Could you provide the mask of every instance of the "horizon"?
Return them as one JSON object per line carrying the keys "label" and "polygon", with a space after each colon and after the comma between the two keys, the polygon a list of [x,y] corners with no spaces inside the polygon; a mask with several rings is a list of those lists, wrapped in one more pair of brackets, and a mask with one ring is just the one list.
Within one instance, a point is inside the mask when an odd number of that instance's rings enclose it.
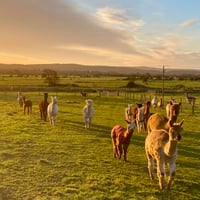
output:
{"label": "horizon", "polygon": [[[119,66],[97,65],[92,65],[73,63],[35,63],[29,64],[13,63],[10,64],[0,63],[0,69],[1,71],[1,67],[4,66],[10,65],[11,66],[19,66],[23,67],[36,66],[55,65],[63,65],[61,66],[69,65],[73,65],[81,67],[96,67],[96,68],[100,67],[109,68],[135,68],[140,69],[138,68],[147,69],[163,70],[163,67],[165,71],[170,70],[186,70],[191,71],[195,70],[196,71],[200,71],[200,68],[178,68],[172,67],[170,68],[163,66],[158,67],[152,66]],[[49,68],[45,68],[43,69],[47,69]]]}
{"label": "horizon", "polygon": [[160,2],[149,0],[125,0],[122,2],[119,0],[102,1],[96,0],[92,1],[88,0],[83,1],[79,0],[48,0],[38,1],[24,0],[16,1],[9,0],[1,2],[0,13],[0,25],[2,29],[0,33],[0,63],[5,64],[19,64],[24,65],[39,64],[66,64],[71,63],[89,66],[137,67],[142,66],[157,68],[164,66],[169,69],[199,69],[200,51],[200,20],[199,13],[200,1],[193,0],[189,1],[178,0],[175,2],[172,0],[165,0]]}

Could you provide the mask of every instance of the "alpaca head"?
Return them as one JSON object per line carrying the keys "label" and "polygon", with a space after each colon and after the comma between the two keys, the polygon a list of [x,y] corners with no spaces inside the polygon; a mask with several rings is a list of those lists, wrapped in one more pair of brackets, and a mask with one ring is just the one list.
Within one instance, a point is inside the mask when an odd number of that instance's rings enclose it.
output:
{"label": "alpaca head", "polygon": [[90,99],[86,99],[88,100],[85,100],[87,106],[92,106],[93,101]]}
{"label": "alpaca head", "polygon": [[53,104],[57,104],[58,101],[56,96],[52,97],[51,96],[52,102]]}
{"label": "alpaca head", "polygon": [[172,121],[170,121],[169,137],[169,140],[174,141],[180,141],[181,139],[181,134],[183,130],[183,128],[184,118],[181,122],[177,123],[172,123]]}
{"label": "alpaca head", "polygon": [[179,103],[170,103],[170,121],[171,119],[174,123],[176,121],[179,114],[180,106],[181,106],[181,102]]}
{"label": "alpaca head", "polygon": [[129,122],[131,121],[125,120],[127,124],[127,128],[128,132],[133,132],[136,126],[135,122],[133,121]]}

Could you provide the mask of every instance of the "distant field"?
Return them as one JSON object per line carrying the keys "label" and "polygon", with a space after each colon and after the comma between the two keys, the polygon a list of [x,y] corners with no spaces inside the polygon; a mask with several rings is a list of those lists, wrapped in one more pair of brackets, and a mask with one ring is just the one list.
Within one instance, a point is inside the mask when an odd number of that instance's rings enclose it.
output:
{"label": "distant field", "polygon": [[[65,85],[76,85],[80,87],[97,88],[114,88],[125,87],[130,80],[127,79],[127,77],[115,77],[111,76],[105,77],[106,76],[98,77],[89,77],[69,76],[60,76],[58,82],[58,84]],[[1,77],[0,75],[0,86],[32,86],[44,86],[42,87],[48,86],[44,78],[43,78],[39,75],[36,76],[32,75],[27,76],[23,77],[6,75],[2,75]],[[189,89],[193,88],[197,88],[200,89],[200,82],[198,81],[184,80],[164,80],[164,87],[167,89],[179,89],[181,85],[182,86]],[[139,79],[134,79],[135,83],[146,86],[146,87],[161,88],[163,83],[162,80],[150,80],[146,83],[142,82],[142,80],[138,78]]]}
{"label": "distant field", "polygon": [[[57,95],[58,99],[59,112],[56,127],[52,128],[48,122],[41,121],[39,115],[38,103],[43,97],[43,91],[28,91],[24,92],[25,96],[33,101],[33,114],[30,116],[24,115],[16,100],[17,95],[17,91],[1,91],[0,96],[1,117],[0,124],[0,199],[7,200],[41,199],[44,200],[81,200],[85,199],[98,200],[110,199],[115,200],[126,200],[130,199],[143,200],[178,200],[183,199],[192,200],[196,200],[200,199],[199,185],[200,185],[200,163],[199,159],[200,151],[199,145],[200,137],[200,98],[200,94],[194,94],[197,99],[194,109],[194,114],[192,114],[192,106],[185,101],[184,92],[165,94],[166,102],[172,95],[178,100],[183,99],[181,112],[179,116],[178,121],[185,118],[183,135],[179,145],[179,152],[177,162],[177,168],[175,181],[170,192],[159,190],[157,176],[154,181],[150,181],[148,174],[146,157],[144,150],[144,141],[147,133],[139,134],[135,129],[128,151],[128,162],[125,163],[121,160],[115,160],[112,156],[112,148],[110,136],[110,131],[114,124],[120,124],[125,126],[124,117],[124,109],[128,103],[134,103],[139,102],[143,93],[135,93],[134,99],[125,97],[122,92],[119,96],[106,94],[101,96],[97,93],[88,93],[86,97],[94,100],[95,116],[90,130],[85,130],[82,115],[82,108],[85,104],[85,99],[79,93],[69,92],[49,92],[49,96]],[[70,80],[67,77],[65,80],[72,81],[81,85],[91,83],[95,83],[99,86],[110,87],[116,83],[124,85],[127,81],[118,79],[104,78],[82,79],[77,77]],[[19,79],[14,81],[6,82],[11,85],[18,83],[24,85],[39,82],[42,86],[41,77],[37,79],[28,78],[24,80]],[[190,82],[166,82],[166,87],[171,87],[177,84],[184,84],[189,87]],[[148,84],[157,87],[161,87],[162,83],[158,82],[151,82]],[[165,109],[161,110],[151,108],[151,112],[159,112],[165,114]],[[199,82],[194,82],[191,87],[199,87]],[[148,98],[153,94],[145,93],[146,97]],[[5,80],[1,80],[0,85],[5,84]]]}

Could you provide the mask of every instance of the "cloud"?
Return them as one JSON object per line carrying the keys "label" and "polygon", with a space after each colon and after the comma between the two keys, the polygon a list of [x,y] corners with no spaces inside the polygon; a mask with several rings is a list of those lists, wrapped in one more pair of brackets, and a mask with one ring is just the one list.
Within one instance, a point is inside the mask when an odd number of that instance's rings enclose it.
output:
{"label": "cloud", "polygon": [[[39,54],[45,51],[50,51],[50,56],[53,51],[53,47],[57,47],[60,45],[70,46],[75,45],[85,46],[95,48],[103,48],[116,51],[130,53],[134,53],[135,50],[130,41],[133,40],[133,36],[122,31],[105,27],[96,19],[81,11],[78,6],[69,1],[57,0],[22,0],[18,1],[8,0],[5,1],[1,0],[0,15],[0,27],[2,27],[0,34],[0,38],[1,48],[5,51],[13,51],[24,52],[24,48],[26,53],[35,51]],[[124,18],[123,20],[128,20]]]}
{"label": "cloud", "polygon": [[117,9],[109,7],[105,7],[97,10],[97,15],[99,18],[101,20],[109,25],[109,26],[113,24],[113,26],[120,25],[117,27],[126,29],[128,28],[133,30],[134,29],[140,27],[144,25],[144,22],[140,19],[136,19],[134,20],[129,17],[126,15],[126,11],[122,9]]}
{"label": "cloud", "polygon": [[192,19],[185,21],[179,24],[179,27],[184,28],[186,28],[194,25],[200,23],[200,20],[198,19]]}

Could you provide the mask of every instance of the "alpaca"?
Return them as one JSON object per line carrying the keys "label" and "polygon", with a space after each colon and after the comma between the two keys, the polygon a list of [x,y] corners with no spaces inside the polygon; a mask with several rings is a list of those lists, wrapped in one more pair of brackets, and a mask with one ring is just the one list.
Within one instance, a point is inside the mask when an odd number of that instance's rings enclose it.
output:
{"label": "alpaca", "polygon": [[138,131],[138,133],[142,133],[142,129],[143,131],[145,129],[144,124],[144,107],[137,108],[138,112],[137,110],[136,120]]}
{"label": "alpaca", "polygon": [[27,114],[25,113],[29,114],[27,115],[32,114],[32,101],[28,100],[27,101],[25,96],[23,96],[23,106],[24,114]]}
{"label": "alpaca", "polygon": [[125,119],[129,121],[132,121],[133,119],[133,114],[132,109],[133,111],[133,105],[132,104],[128,104],[128,105],[125,109]]}
{"label": "alpaca", "polygon": [[151,105],[152,103],[153,108],[156,108],[158,101],[157,95],[156,97],[155,95],[151,101]]}
{"label": "alpaca", "polygon": [[87,93],[82,91],[80,93],[82,97],[86,97],[87,95]]}
{"label": "alpaca", "polygon": [[160,109],[162,109],[163,105],[163,101],[161,97],[157,104],[157,107]]}
{"label": "alpaca", "polygon": [[50,125],[55,126],[55,124],[57,116],[58,111],[57,98],[56,96],[52,97],[51,98],[52,102],[48,105],[47,110],[48,117],[49,119]]}
{"label": "alpaca", "polygon": [[169,120],[172,123],[176,122],[177,118],[178,117],[181,104],[181,102],[179,103],[170,104],[169,113],[169,117],[167,117],[158,113],[152,114],[149,118],[147,123],[147,127],[148,133],[155,129],[164,129],[168,131],[169,129]]}
{"label": "alpaca", "polygon": [[47,100],[48,98],[48,93],[44,93],[44,99],[39,102],[39,107],[41,120],[42,120],[46,121],[47,117],[47,108],[49,104]]}
{"label": "alpaca", "polygon": [[144,127],[146,131],[147,129],[147,122],[151,114],[150,115],[150,110],[151,102],[150,101],[146,101],[144,104],[143,114],[144,116]]}
{"label": "alpaca", "polygon": [[[178,106],[177,105],[176,101],[173,99],[172,99],[167,103],[166,108],[166,114],[167,118],[170,118],[170,113],[173,112],[169,109],[172,109],[177,110],[175,109],[174,109],[172,105],[174,104],[175,106],[174,107]],[[181,104],[181,103],[180,102],[180,104]]]}
{"label": "alpaca", "polygon": [[189,96],[187,92],[186,95],[186,99],[188,103],[189,104],[195,105],[193,104],[195,104],[196,98],[192,96]]}
{"label": "alpaca", "polygon": [[170,120],[170,125],[169,132],[163,129],[155,130],[152,131],[151,134],[148,134],[145,141],[145,149],[148,162],[148,168],[150,179],[154,180],[153,174],[154,160],[156,160],[157,166],[157,177],[158,175],[160,189],[163,190],[165,186],[165,164],[168,164],[169,170],[169,178],[167,184],[167,190],[170,190],[171,184],[175,177],[176,166],[177,150],[177,144],[178,142],[181,138],[181,133],[183,130],[182,126],[184,121],[183,119],[180,123],[176,123],[172,124]]}
{"label": "alpaca", "polygon": [[19,103],[20,107],[23,107],[23,96],[21,92],[18,92],[17,102]]}
{"label": "alpaca", "polygon": [[111,136],[113,148],[113,154],[114,158],[116,158],[121,159],[122,153],[124,157],[124,161],[127,161],[127,155],[126,157],[128,147],[133,133],[136,126],[135,122],[130,122],[126,120],[125,120],[127,124],[127,128],[125,128],[120,125],[116,125],[112,128],[111,132]]}
{"label": "alpaca", "polygon": [[92,119],[94,115],[94,108],[92,104],[94,102],[90,99],[88,99],[84,102],[86,102],[86,104],[83,108],[82,110],[83,114],[83,116],[85,124],[85,128],[90,128],[91,126]]}

